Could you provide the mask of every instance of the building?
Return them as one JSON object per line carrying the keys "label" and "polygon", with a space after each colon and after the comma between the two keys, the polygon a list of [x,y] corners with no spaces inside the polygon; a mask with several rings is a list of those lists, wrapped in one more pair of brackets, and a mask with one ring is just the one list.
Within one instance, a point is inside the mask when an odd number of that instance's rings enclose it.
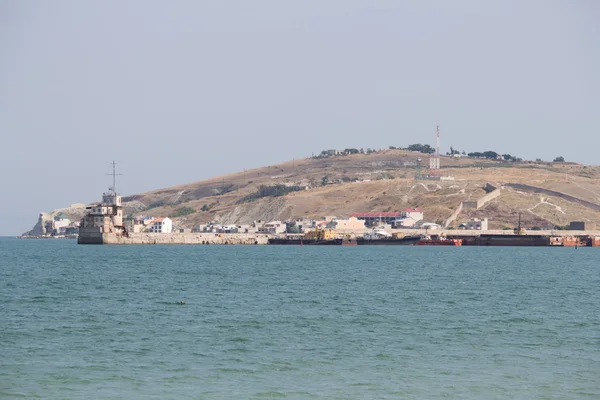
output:
{"label": "building", "polygon": [[237,233],[239,232],[238,227],[237,225],[223,225],[219,228],[218,232],[221,233]]}
{"label": "building", "polygon": [[570,230],[574,230],[587,231],[596,230],[596,223],[591,222],[575,221],[571,221],[569,227]]}
{"label": "building", "polygon": [[439,225],[435,223],[427,222],[421,224],[421,228],[427,230],[436,230],[440,229],[440,225]]}
{"label": "building", "polygon": [[467,222],[465,226],[465,229],[470,230],[480,230],[484,231],[488,230],[488,219],[486,218],[482,219],[484,220],[477,219],[479,218],[474,218],[474,219]]}
{"label": "building", "polygon": [[415,227],[416,223],[424,219],[424,214],[422,210],[418,208],[406,208],[401,213],[401,218],[396,220],[396,222],[394,225],[395,228],[410,228]]}
{"label": "building", "polygon": [[141,223],[145,226],[151,225],[154,221],[155,218],[151,216],[143,216],[145,217],[140,217],[140,219]]}
{"label": "building", "polygon": [[151,233],[172,233],[172,221],[170,218],[166,217],[164,218],[155,218],[153,223],[150,228]]}
{"label": "building", "polygon": [[103,194],[103,199],[101,203],[95,203],[91,204],[86,207],[86,214],[82,219],[80,225],[80,237],[105,233],[111,233],[122,234],[124,231],[122,201],[121,196],[112,191]]}
{"label": "building", "polygon": [[259,227],[258,231],[259,233],[276,234],[280,234],[285,233],[287,229],[287,225],[284,222],[280,221],[272,221],[267,223],[266,223],[261,227]]}
{"label": "building", "polygon": [[53,219],[52,227],[53,229],[51,230],[58,232],[64,231],[71,223],[71,222],[67,216],[61,212],[56,215]]}
{"label": "building", "polygon": [[349,231],[353,232],[365,230],[365,221],[359,219],[355,217],[351,217],[348,219],[335,219],[331,221],[327,224],[327,228],[336,230],[341,231]]}
{"label": "building", "polygon": [[372,213],[355,213],[350,216],[354,217],[360,220],[364,220],[367,227],[373,226],[379,224],[388,224],[393,226],[397,225],[397,223],[402,217],[401,213],[395,212],[383,212],[379,213],[376,212]]}
{"label": "building", "polygon": [[418,208],[406,208],[408,209],[404,209],[401,213],[401,217],[404,218],[409,218],[415,221],[420,221],[424,219],[424,214],[422,210]]}
{"label": "building", "polygon": [[395,223],[394,228],[398,229],[399,228],[411,228],[415,227],[418,221],[411,218],[401,218],[397,220],[396,221],[396,225]]}
{"label": "building", "polygon": [[141,220],[133,218],[129,218],[124,220],[124,225],[126,232],[131,233],[138,233],[142,231],[145,227]]}

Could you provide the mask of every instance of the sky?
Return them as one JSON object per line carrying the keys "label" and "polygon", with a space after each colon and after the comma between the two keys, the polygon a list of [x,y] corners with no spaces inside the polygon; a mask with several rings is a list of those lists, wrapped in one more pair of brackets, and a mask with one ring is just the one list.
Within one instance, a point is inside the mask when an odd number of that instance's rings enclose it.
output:
{"label": "sky", "polygon": [[126,195],[202,180],[210,177],[309,156],[324,149],[405,146],[412,143],[434,144],[436,124],[441,125],[442,153],[451,147],[469,152],[492,150],[528,159],[564,157],[568,161],[599,165],[600,125],[600,2],[593,0],[404,1],[400,0],[252,0],[176,1],[126,0],[82,1],[0,0],[0,235],[16,235],[32,228],[40,212],[79,203],[97,202],[110,185],[110,161],[116,160],[119,173],[118,190]]}

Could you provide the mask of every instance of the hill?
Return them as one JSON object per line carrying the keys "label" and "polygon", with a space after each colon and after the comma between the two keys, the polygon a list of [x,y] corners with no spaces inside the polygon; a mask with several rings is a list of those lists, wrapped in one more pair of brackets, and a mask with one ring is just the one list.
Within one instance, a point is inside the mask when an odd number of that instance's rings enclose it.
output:
{"label": "hill", "polygon": [[[327,215],[346,217],[355,212],[383,212],[398,211],[408,207],[418,207],[424,209],[426,221],[445,223],[452,227],[471,218],[489,218],[491,230],[515,226],[520,212],[525,226],[545,228],[566,225],[571,221],[588,221],[600,223],[600,168],[569,163],[518,162],[442,156],[442,175],[454,176],[456,180],[446,181],[415,180],[418,159],[423,157],[423,165],[427,165],[427,157],[420,153],[394,149],[365,154],[356,154],[305,159],[264,167],[187,184],[124,197],[125,215],[171,216],[179,227],[191,227],[214,220],[228,224],[240,224],[260,220],[283,220],[306,217],[317,219]],[[450,218],[463,205],[455,220]],[[487,194],[495,189],[494,196]]]}

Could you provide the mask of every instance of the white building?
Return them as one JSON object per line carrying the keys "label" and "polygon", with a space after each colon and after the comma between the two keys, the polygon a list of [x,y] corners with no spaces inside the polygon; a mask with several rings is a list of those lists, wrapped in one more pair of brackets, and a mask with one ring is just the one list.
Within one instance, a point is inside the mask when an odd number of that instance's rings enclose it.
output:
{"label": "white building", "polygon": [[406,208],[408,209],[404,209],[401,213],[401,217],[404,218],[409,218],[415,221],[420,221],[424,219],[424,214],[422,210],[418,208]]}
{"label": "white building", "polygon": [[488,230],[488,219],[486,218],[483,220],[477,219],[479,218],[475,218],[472,220],[467,222],[466,227],[467,230],[480,230],[484,231]]}
{"label": "white building", "polygon": [[278,234],[285,233],[287,229],[287,225],[284,222],[280,221],[272,221],[265,224],[261,227],[258,230],[259,233]]}
{"label": "white building", "polygon": [[70,221],[68,217],[62,213],[60,213],[54,217],[53,225],[53,229],[57,231],[63,230],[70,225]]}
{"label": "white building", "polygon": [[426,222],[421,225],[421,228],[427,230],[436,230],[440,229],[440,225],[436,224],[437,223]]}
{"label": "white building", "polygon": [[238,233],[238,229],[237,225],[222,225],[218,230],[219,233]]}
{"label": "white building", "polygon": [[153,223],[150,229],[151,233],[172,233],[172,221],[170,218],[166,217],[164,218],[156,218]]}

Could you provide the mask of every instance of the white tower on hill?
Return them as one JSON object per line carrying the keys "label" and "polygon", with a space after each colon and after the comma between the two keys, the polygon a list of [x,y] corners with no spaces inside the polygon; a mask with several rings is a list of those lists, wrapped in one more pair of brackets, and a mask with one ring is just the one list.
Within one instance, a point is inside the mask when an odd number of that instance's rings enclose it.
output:
{"label": "white tower on hill", "polygon": [[432,176],[439,176],[440,174],[440,128],[438,124],[437,126],[437,130],[436,147],[435,154],[429,159],[430,163],[430,170],[429,175]]}

